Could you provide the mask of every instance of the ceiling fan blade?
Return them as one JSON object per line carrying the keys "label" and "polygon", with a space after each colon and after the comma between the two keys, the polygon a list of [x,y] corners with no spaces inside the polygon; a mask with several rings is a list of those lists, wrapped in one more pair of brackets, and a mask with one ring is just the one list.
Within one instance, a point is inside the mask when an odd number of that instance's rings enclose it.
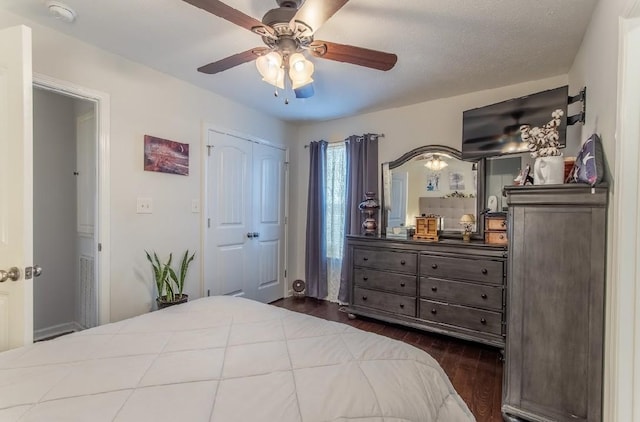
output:
{"label": "ceiling fan blade", "polygon": [[253,60],[260,56],[268,53],[271,49],[264,47],[257,47],[228,57],[218,61],[207,64],[197,69],[199,72],[209,74],[214,74]]}
{"label": "ceiling fan blade", "polygon": [[347,45],[317,40],[310,45],[309,50],[313,56],[326,59],[354,64],[379,70],[387,71],[393,68],[397,61],[397,56],[394,54]]}
{"label": "ceiling fan blade", "polygon": [[218,0],[182,0],[187,3],[211,13],[228,21],[242,27],[255,32],[256,28],[260,28],[268,34],[273,35],[273,29],[265,25],[260,21],[241,12],[233,8]]}
{"label": "ceiling fan blade", "polygon": [[318,28],[332,16],[348,2],[348,0],[305,0],[303,4],[297,12],[292,21],[299,21],[303,22],[311,28],[311,34],[318,30]]}

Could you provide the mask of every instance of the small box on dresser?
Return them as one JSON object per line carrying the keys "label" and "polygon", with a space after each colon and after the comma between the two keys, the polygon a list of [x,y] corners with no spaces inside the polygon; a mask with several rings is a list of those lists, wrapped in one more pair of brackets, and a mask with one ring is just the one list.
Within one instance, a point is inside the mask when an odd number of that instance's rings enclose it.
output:
{"label": "small box on dresser", "polygon": [[507,226],[507,213],[491,213],[485,215],[485,233],[484,237],[485,243],[500,245],[508,245]]}

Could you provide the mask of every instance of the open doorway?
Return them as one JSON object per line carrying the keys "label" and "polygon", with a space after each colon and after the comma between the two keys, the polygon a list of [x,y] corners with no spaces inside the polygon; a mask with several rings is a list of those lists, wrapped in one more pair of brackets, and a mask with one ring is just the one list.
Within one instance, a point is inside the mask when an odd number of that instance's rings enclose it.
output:
{"label": "open doorway", "polygon": [[97,234],[97,127],[95,102],[34,86],[33,96],[34,224],[34,262],[44,270],[34,283],[34,340],[47,338],[72,331],[77,331],[98,325],[98,288],[97,255],[98,249]]}

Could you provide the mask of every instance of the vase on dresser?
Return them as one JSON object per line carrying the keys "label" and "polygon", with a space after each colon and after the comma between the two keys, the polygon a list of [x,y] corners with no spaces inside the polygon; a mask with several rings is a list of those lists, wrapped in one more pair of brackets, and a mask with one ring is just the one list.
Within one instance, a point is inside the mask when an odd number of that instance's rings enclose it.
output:
{"label": "vase on dresser", "polygon": [[377,222],[376,220],[377,212],[380,207],[379,203],[374,192],[365,192],[365,198],[358,206],[360,210],[366,214],[366,217],[362,225],[364,230],[364,235],[375,235],[377,231]]}
{"label": "vase on dresser", "polygon": [[534,185],[564,184],[564,157],[560,155],[555,156],[537,157],[534,163]]}

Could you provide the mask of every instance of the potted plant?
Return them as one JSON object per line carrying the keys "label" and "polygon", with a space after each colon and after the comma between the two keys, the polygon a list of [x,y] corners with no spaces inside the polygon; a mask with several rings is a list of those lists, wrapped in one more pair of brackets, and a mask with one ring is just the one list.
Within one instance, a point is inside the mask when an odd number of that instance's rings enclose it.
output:
{"label": "potted plant", "polygon": [[178,273],[172,267],[172,252],[166,262],[161,262],[156,253],[153,251],[153,257],[145,250],[146,256],[152,267],[154,279],[158,294],[156,301],[159,310],[160,309],[177,304],[188,302],[188,295],[183,293],[184,285],[189,265],[195,259],[195,252],[190,255],[188,249],[184,254],[181,261]]}

